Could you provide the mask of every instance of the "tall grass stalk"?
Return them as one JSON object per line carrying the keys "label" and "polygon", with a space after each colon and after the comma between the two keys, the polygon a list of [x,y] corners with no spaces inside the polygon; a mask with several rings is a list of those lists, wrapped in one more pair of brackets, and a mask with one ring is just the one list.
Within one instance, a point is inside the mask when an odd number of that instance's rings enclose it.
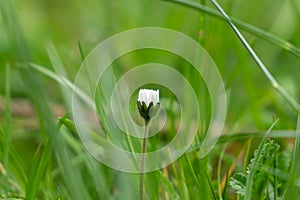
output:
{"label": "tall grass stalk", "polygon": [[297,111],[300,112],[300,105],[296,102],[294,98],[289,95],[286,91],[277,81],[269,71],[255,52],[238,29],[234,24],[231,19],[225,12],[219,4],[215,0],[211,0],[211,1],[224,17],[237,36],[248,51],[263,73],[271,83],[272,85],[287,102]]}
{"label": "tall grass stalk", "polygon": [[[296,46],[289,42],[268,32],[261,29],[236,18],[229,16],[230,20],[238,27],[261,38],[266,40],[283,49],[290,52],[298,57],[300,57],[300,49]],[[189,8],[194,9],[198,11],[205,12],[205,13],[220,19],[224,21],[228,21],[225,16],[221,14],[217,11],[207,6],[199,4],[199,3],[188,0],[164,0],[162,1],[167,1],[181,5],[185,6]]]}

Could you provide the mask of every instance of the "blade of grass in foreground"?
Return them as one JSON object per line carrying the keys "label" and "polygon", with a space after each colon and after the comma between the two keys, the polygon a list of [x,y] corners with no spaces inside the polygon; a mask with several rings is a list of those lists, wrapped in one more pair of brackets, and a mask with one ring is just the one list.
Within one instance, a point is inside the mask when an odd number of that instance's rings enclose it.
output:
{"label": "blade of grass in foreground", "polygon": [[299,198],[299,190],[300,192],[299,186],[296,185],[299,180],[300,176],[300,111],[298,114],[297,130],[297,134],[295,142],[292,164],[290,173],[290,177],[284,194],[283,199],[290,200],[297,199],[298,196]]}
{"label": "blade of grass in foreground", "polygon": [[45,172],[47,167],[47,164],[51,154],[52,145],[52,141],[50,137],[46,142],[45,146],[42,153],[41,157],[40,158],[40,154],[42,150],[42,145],[40,145],[36,152],[34,157],[34,161],[30,171],[29,178],[26,191],[26,199],[29,200],[33,200],[37,198],[37,195],[40,187],[40,183]]}
{"label": "blade of grass in foreground", "polygon": [[281,86],[269,71],[255,52],[237,28],[232,21],[232,20],[225,12],[222,8],[215,0],[210,0],[224,17],[237,36],[250,54],[259,67],[263,73],[271,83],[272,85],[287,102],[297,111],[300,112],[300,106],[293,97],[292,97],[287,93],[285,89],[281,87]]}
{"label": "blade of grass in foreground", "polygon": [[211,191],[212,196],[213,198],[211,199],[217,200],[217,198],[213,187],[212,182],[207,173],[208,172],[205,172],[205,176],[207,180],[209,187]]}
{"label": "blade of grass in foreground", "polygon": [[[300,49],[294,45],[272,34],[254,26],[247,23],[238,19],[231,17],[230,16],[231,21],[238,27],[261,38],[266,40],[283,49],[290,52],[299,57],[300,55]],[[227,21],[226,17],[219,13],[215,10],[207,6],[194,2],[186,0],[165,0],[163,1],[168,1],[174,3],[185,6],[189,8],[195,9],[195,10],[204,12],[210,15],[218,18],[222,20]]]}

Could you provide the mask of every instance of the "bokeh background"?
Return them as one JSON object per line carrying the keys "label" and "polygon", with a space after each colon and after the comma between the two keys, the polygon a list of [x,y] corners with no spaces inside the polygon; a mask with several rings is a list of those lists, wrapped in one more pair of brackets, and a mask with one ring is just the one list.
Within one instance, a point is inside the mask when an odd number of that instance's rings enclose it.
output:
{"label": "bokeh background", "polygon": [[[15,1],[1,0],[0,7],[0,131],[1,138],[0,151],[0,197],[39,199],[136,199],[137,184],[137,175],[124,174],[110,169],[93,160],[84,150],[75,133],[70,133],[72,122],[64,132],[67,138],[71,137],[76,142],[64,141],[58,153],[51,149],[46,163],[43,159],[49,143],[48,136],[60,117],[64,116],[69,110],[59,83],[45,73],[35,69],[29,63],[33,63],[53,73],[55,67],[62,68],[69,80],[73,82],[82,61],[82,53],[86,55],[99,43],[114,34],[134,28],[143,27],[162,27],[179,31],[195,39],[205,48],[215,62],[222,76],[226,88],[228,103],[228,113],[223,133],[224,139],[207,158],[201,160],[197,155],[197,150],[190,152],[169,168],[148,175],[147,190],[150,199],[172,199],[173,195],[181,199],[198,199],[213,198],[208,185],[201,182],[208,182],[202,172],[207,172],[217,196],[221,196],[218,189],[217,166],[221,154],[225,154],[224,168],[220,168],[221,177],[225,176],[227,171],[236,159],[235,170],[239,171],[247,164],[259,142],[262,134],[266,132],[275,120],[279,119],[273,129],[280,132],[275,138],[285,153],[292,156],[297,119],[297,113],[281,95],[275,90],[226,22],[208,13],[172,1],[146,0],[96,0],[76,1],[38,0]],[[300,2],[295,0],[284,1],[280,0],[255,0],[251,1],[219,0],[220,4],[229,15],[253,26],[250,31],[240,30],[261,59],[283,88],[299,103],[300,97],[300,65],[299,61],[300,51]],[[209,96],[201,77],[193,77],[193,72],[181,61],[163,52],[149,50],[142,53],[138,52],[117,61],[123,66],[115,71],[117,77],[125,71],[138,64],[150,62],[170,62],[191,81],[198,92],[200,107],[206,117],[203,119],[199,139],[205,130],[210,115]],[[260,35],[255,27],[281,39],[282,43],[276,43],[275,38]],[[215,9],[212,3],[207,0],[187,1],[200,4]],[[225,198],[233,199],[238,198],[232,189],[227,189]],[[246,137],[237,142],[231,135],[244,133]],[[172,139],[167,134],[172,128],[166,127],[164,137],[166,141]],[[249,157],[244,157],[245,151],[244,146],[249,146]],[[44,170],[38,171],[39,162],[46,164]],[[65,169],[65,159],[71,160]],[[250,139],[256,133],[259,139]],[[39,174],[38,179],[32,174]],[[162,190],[159,185],[165,185]]]}

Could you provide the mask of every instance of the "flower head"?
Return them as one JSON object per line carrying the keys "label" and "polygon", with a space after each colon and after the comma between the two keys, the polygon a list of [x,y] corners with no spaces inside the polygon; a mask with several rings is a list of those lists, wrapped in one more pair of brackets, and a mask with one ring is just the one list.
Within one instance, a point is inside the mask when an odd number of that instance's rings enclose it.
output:
{"label": "flower head", "polygon": [[146,120],[150,120],[151,117],[154,116],[157,111],[159,107],[159,90],[143,89],[142,88],[139,92],[137,104],[140,115]]}
{"label": "flower head", "polygon": [[143,102],[145,102],[146,106],[147,106],[147,108],[152,101],[155,106],[159,101],[159,90],[143,89],[142,88],[139,92],[138,99],[138,101]]}

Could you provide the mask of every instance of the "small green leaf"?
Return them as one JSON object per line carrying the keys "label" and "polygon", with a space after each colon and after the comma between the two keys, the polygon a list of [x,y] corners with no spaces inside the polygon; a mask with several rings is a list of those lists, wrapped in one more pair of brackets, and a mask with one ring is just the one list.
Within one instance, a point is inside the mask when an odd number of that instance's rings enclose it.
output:
{"label": "small green leaf", "polygon": [[275,159],[279,151],[279,145],[272,140],[268,139],[264,139],[259,148],[255,150],[253,158],[252,158],[245,174],[241,173],[237,173],[232,176],[229,184],[232,188],[236,190],[236,193],[240,194],[243,196],[245,196],[247,189],[247,180],[250,178],[254,179],[251,185],[251,197],[254,199],[260,199],[264,196],[266,196],[266,188],[270,179],[273,179],[273,175],[270,174],[270,170],[274,168]]}
{"label": "small green leaf", "polygon": [[243,173],[238,173],[234,174],[231,178],[231,179],[229,183],[232,188],[236,190],[236,193],[243,195],[245,194],[246,177]]}

